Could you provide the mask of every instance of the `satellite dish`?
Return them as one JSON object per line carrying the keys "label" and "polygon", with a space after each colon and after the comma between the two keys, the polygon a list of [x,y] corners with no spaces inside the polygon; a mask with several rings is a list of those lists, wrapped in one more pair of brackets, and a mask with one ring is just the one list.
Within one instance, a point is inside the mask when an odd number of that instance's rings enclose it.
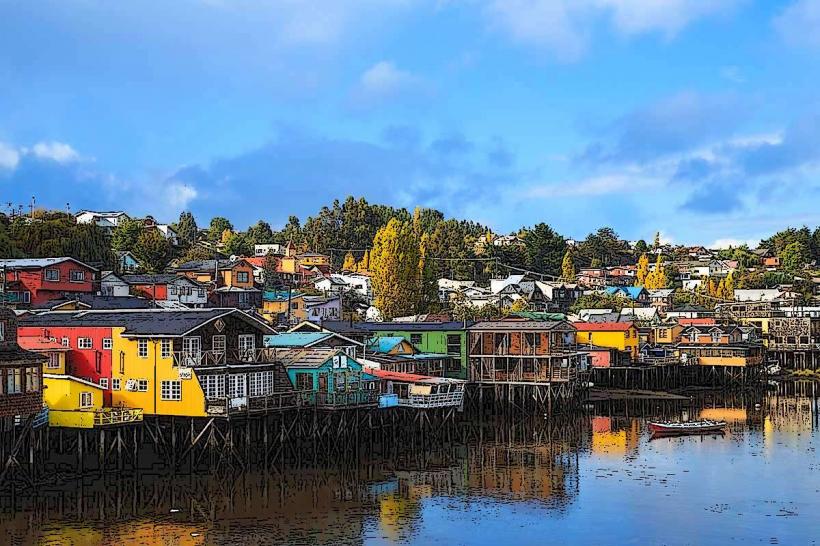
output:
{"label": "satellite dish", "polygon": [[229,258],[230,261],[233,262],[237,260],[237,256],[235,255],[231,255]]}

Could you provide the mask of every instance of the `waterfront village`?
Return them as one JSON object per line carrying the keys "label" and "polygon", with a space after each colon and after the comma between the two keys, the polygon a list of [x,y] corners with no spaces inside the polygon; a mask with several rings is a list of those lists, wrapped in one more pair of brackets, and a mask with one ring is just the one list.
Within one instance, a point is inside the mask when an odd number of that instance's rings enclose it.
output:
{"label": "waterfront village", "polygon": [[[820,306],[815,301],[820,279],[814,269],[819,236],[806,228],[784,230],[756,247],[715,248],[666,244],[657,234],[653,241],[624,241],[606,227],[579,241],[563,238],[544,224],[509,235],[497,235],[479,224],[447,220],[435,214],[374,207],[351,198],[301,225],[295,217],[278,233],[262,222],[241,233],[222,217],[201,230],[188,212],[172,225],[119,212],[84,211],[74,214],[34,210],[0,217],[0,417],[4,471],[22,464],[21,439],[43,431],[87,430],[119,435],[123,427],[145,425],[154,439],[171,421],[191,420],[182,430],[191,448],[221,422],[242,422],[302,409],[334,416],[352,408],[371,417],[401,411],[416,423],[420,414],[452,415],[455,410],[498,411],[505,406],[536,412],[581,401],[592,386],[663,391],[695,386],[746,388],[764,384],[771,375],[791,373],[813,378],[820,360]],[[338,427],[355,427],[359,421],[341,421]]]}

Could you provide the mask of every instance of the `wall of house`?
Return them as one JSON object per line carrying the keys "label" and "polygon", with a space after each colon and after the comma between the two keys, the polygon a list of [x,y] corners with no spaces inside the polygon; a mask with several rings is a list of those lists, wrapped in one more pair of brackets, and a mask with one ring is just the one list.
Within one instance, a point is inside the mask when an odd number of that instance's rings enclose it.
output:
{"label": "wall of house", "polygon": [[[431,353],[448,354],[447,347],[447,335],[458,335],[460,340],[460,348],[457,356],[459,367],[459,372],[447,372],[447,377],[466,379],[468,358],[467,349],[467,332],[463,330],[447,331],[403,331],[402,330],[389,332],[373,332],[374,337],[402,337],[408,341],[411,341],[411,334],[421,334],[421,342],[413,344],[422,352]],[[542,343],[545,348],[548,344],[546,338],[542,338]]]}
{"label": "wall of house", "polygon": [[131,285],[131,289],[134,294],[140,296],[153,300],[164,301],[168,299],[168,292],[166,284],[137,284]]}
{"label": "wall of house", "polygon": [[577,332],[576,339],[579,344],[591,344],[603,347],[613,348],[622,351],[629,351],[633,359],[637,358],[638,348],[638,337],[636,329],[632,328],[626,331],[587,331],[580,329]]}
{"label": "wall of house", "polygon": [[[253,288],[254,284],[253,268],[250,264],[240,263],[235,265],[230,269],[220,270],[220,273],[222,280],[224,286],[230,286],[242,288]],[[247,274],[247,281],[239,281],[237,275],[240,271]]]}
{"label": "wall of house", "polygon": [[[37,305],[61,297],[65,293],[89,293],[93,292],[94,271],[71,261],[66,261],[47,268],[48,269],[57,269],[59,273],[59,281],[46,281],[45,276],[45,269],[7,271],[7,279],[16,277],[22,287],[22,291],[27,291],[31,293],[31,305]],[[71,270],[82,270],[85,274],[85,280],[81,282],[70,282],[70,274]]]}
{"label": "wall of house", "polygon": [[104,392],[101,388],[75,380],[68,376],[63,377],[44,377],[44,384],[46,388],[44,392],[44,401],[50,410],[55,410],[76,411],[80,410],[80,403],[81,393],[90,393],[92,397],[92,407],[83,410],[86,411],[94,411],[102,408],[104,401]]}
{"label": "wall of house", "polygon": [[126,283],[118,279],[101,280],[101,291],[103,295],[117,296],[120,297],[130,295],[130,286]]}

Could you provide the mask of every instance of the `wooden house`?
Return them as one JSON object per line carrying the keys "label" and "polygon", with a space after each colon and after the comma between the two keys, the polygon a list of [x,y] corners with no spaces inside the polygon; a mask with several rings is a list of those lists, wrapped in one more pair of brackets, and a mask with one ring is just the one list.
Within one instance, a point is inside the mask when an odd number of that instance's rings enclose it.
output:
{"label": "wooden house", "polygon": [[463,402],[466,381],[448,378],[436,377],[371,368],[364,369],[380,381],[383,401],[382,405],[386,407],[393,405],[390,396],[395,396],[395,405],[402,407],[425,408],[454,407],[460,407]]}
{"label": "wooden house", "polygon": [[[42,377],[42,365],[46,359],[41,355],[21,348],[18,342],[17,317],[11,309],[0,307],[0,420],[17,417],[26,418],[33,416],[41,411],[43,406]],[[0,427],[1,432],[5,427]]]}
{"label": "wooden house", "polygon": [[446,371],[451,368],[452,357],[447,354],[439,353],[427,353],[421,351],[403,337],[394,336],[392,337],[376,337],[370,340],[366,347],[366,354],[367,358],[379,363],[381,369],[398,372],[431,376],[444,376]]}

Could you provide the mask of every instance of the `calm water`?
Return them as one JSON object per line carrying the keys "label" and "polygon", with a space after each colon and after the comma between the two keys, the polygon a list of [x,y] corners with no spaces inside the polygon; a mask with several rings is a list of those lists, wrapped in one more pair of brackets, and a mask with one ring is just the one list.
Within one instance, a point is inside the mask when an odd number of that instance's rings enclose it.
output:
{"label": "calm water", "polygon": [[[820,541],[820,469],[817,398],[805,384],[789,394],[746,396],[702,395],[692,402],[620,402],[595,405],[585,415],[559,424],[537,419],[528,423],[500,422],[465,425],[460,444],[407,452],[389,459],[361,461],[322,471],[288,470],[285,475],[247,475],[232,479],[144,476],[133,479],[96,479],[17,499],[19,510],[0,515],[0,543],[23,544],[375,544],[813,544]],[[647,418],[676,416],[721,418],[731,422],[727,435],[652,440],[646,429]]]}

